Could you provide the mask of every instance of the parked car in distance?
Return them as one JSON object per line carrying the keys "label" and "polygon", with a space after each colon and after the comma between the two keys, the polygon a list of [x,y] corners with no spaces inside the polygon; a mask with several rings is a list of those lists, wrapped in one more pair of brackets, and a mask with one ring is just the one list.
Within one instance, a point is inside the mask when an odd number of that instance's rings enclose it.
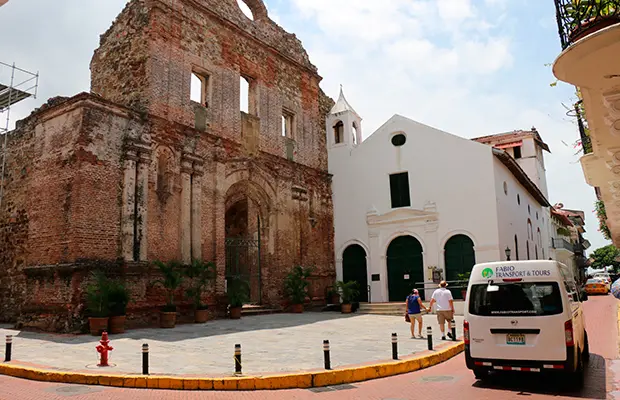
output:
{"label": "parked car in distance", "polygon": [[604,281],[608,288],[608,290],[611,290],[611,287],[612,281],[610,276],[609,273],[598,273],[594,275],[595,280],[596,279],[600,279]]}
{"label": "parked car in distance", "polygon": [[609,293],[610,289],[606,282],[602,279],[598,278],[592,278],[587,281],[585,286],[585,290],[588,295],[595,294],[601,294],[606,295]]}

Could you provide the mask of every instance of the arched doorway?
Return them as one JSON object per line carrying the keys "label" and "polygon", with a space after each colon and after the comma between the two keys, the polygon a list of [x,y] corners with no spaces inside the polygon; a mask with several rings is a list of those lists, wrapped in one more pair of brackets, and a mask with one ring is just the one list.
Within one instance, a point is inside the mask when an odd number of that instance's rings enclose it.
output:
{"label": "arched doorway", "polygon": [[[444,253],[446,276],[446,281],[459,281],[459,275],[470,272],[475,264],[475,258],[474,243],[468,236],[459,234],[451,237],[446,243],[444,247]],[[453,297],[458,299],[462,298],[462,288],[454,288],[451,289]],[[453,287],[458,285],[452,284]]]}
{"label": "arched doorway", "polygon": [[[393,301],[400,302],[405,300],[417,283],[424,281],[422,246],[418,240],[411,236],[401,236],[393,239],[387,250],[387,267],[388,281],[389,301]],[[424,291],[420,290],[421,297],[424,298]]]}
{"label": "arched doorway", "polygon": [[251,210],[251,204],[247,198],[242,198],[228,208],[225,215],[226,273],[227,280],[240,280],[247,289],[247,296],[250,303],[258,304],[262,303],[262,292],[260,254],[261,240],[260,236],[261,224],[259,215]]}
{"label": "arched doorway", "polygon": [[359,285],[359,295],[356,300],[360,302],[368,302],[368,292],[367,287],[368,283],[367,278],[367,266],[366,253],[363,247],[357,244],[351,244],[343,252],[343,282],[357,281]]}

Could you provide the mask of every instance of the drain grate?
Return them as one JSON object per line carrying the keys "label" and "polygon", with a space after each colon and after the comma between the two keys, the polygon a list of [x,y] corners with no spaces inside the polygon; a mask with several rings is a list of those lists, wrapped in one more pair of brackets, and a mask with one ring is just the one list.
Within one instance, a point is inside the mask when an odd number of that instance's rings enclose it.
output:
{"label": "drain grate", "polygon": [[94,386],[74,385],[65,385],[61,386],[55,386],[45,390],[49,393],[53,393],[59,396],[64,397],[68,397],[82,395],[90,394],[103,391],[104,388]]}
{"label": "drain grate", "polygon": [[454,380],[454,377],[450,376],[429,376],[427,377],[423,377],[419,380],[421,381],[424,382],[444,382]]}
{"label": "drain grate", "polygon": [[348,384],[345,384],[341,385],[334,386],[320,387],[307,389],[310,391],[314,393],[321,393],[337,391],[344,390],[349,390],[357,388],[356,386]]}

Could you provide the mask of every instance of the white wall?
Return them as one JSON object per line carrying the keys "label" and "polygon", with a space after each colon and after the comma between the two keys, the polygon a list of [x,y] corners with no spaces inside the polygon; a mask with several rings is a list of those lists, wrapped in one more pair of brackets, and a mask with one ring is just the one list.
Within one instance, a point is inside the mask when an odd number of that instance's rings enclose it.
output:
{"label": "white wall", "polygon": [[[443,267],[443,245],[454,234],[467,234],[475,242],[477,262],[494,261],[500,257],[501,244],[497,241],[498,231],[495,179],[493,167],[494,159],[491,147],[443,132],[400,116],[395,116],[359,146],[329,146],[329,169],[333,176],[333,187],[335,222],[335,243],[338,278],[342,277],[342,253],[345,247],[354,241],[359,241],[368,250],[368,282],[372,273],[381,273],[381,282],[372,282],[372,301],[387,301],[386,250],[391,240],[402,233],[417,237],[424,249],[425,277],[430,278],[426,267],[433,266]],[[389,174],[409,171],[411,210],[398,213],[391,209]],[[373,226],[371,238],[367,221],[367,211],[374,207],[379,217],[386,216],[387,220]],[[392,134],[403,131],[408,138],[404,146],[396,147],[391,144]],[[432,222],[435,207],[438,214],[438,223]]]}
{"label": "white wall", "polygon": [[[530,259],[536,259],[536,246],[538,246],[538,259],[549,259],[548,243],[549,241],[548,228],[549,221],[547,208],[542,207],[517,180],[507,167],[498,159],[494,159],[494,167],[495,175],[498,217],[499,240],[503,250],[507,247],[511,248],[511,260],[517,260],[514,236],[517,235],[519,248],[519,260],[527,259],[528,219],[531,221],[534,240],[530,240]],[[542,246],[538,240],[537,229],[540,229]],[[504,193],[504,182],[507,182],[507,194]],[[517,200],[517,194],[520,199],[520,205]],[[504,251],[501,259],[505,259]]]}

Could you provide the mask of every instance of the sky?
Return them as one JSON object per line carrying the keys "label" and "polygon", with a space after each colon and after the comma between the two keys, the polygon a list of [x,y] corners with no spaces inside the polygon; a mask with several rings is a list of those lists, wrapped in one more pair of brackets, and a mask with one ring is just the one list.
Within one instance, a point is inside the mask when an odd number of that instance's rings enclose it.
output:
{"label": "sky", "polygon": [[[555,81],[550,66],[561,51],[553,0],[264,0],[272,19],[301,40],[323,79],[321,86],[333,99],[338,97],[339,85],[343,85],[348,100],[363,119],[363,134],[366,138],[395,113],[465,138],[536,127],[552,152],[545,155],[550,202],[586,211],[586,236],[592,244],[591,250],[609,244],[598,231],[598,221],[594,213],[595,190],[586,184],[574,143],[580,138],[575,121],[566,115],[565,105],[575,102],[574,88],[566,84],[550,85]],[[125,5],[127,0],[9,0],[0,10],[0,60],[40,74],[38,99],[25,101],[13,108],[11,120],[21,119],[49,98],[57,95],[70,96],[90,89],[89,63],[100,37]],[[8,80],[8,68],[0,68],[0,82]]]}

